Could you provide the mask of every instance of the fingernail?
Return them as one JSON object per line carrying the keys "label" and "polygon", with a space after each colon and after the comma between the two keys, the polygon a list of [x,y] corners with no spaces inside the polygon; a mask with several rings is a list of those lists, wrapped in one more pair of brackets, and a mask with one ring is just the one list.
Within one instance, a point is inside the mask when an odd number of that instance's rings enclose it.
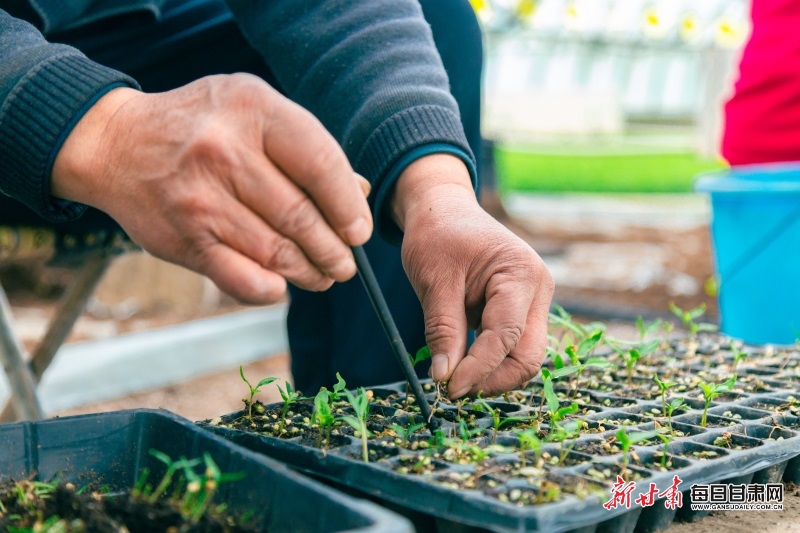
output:
{"label": "fingernail", "polygon": [[356,246],[365,243],[370,237],[372,229],[371,225],[366,218],[359,218],[344,230],[345,235],[350,245]]}
{"label": "fingernail", "polygon": [[431,376],[434,380],[441,381],[446,380],[449,372],[449,361],[447,356],[443,354],[437,354],[432,356],[431,363]]}
{"label": "fingernail", "polygon": [[472,389],[472,385],[468,384],[456,390],[449,388],[449,394],[451,399],[456,399],[461,397],[465,395]]}

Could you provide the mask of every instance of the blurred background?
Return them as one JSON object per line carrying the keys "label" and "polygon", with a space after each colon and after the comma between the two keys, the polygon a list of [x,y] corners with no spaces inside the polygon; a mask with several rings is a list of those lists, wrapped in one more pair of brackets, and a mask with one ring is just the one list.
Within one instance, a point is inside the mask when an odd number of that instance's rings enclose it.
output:
{"label": "blurred background", "polygon": [[[725,167],[718,153],[722,106],[736,76],[736,59],[749,33],[749,2],[738,0],[470,0],[484,28],[485,51],[483,133],[486,141],[481,198],[487,210],[527,241],[544,259],[557,281],[556,301],[577,315],[630,325],[636,317],[667,316],[670,301],[686,308],[706,304],[708,321],[716,318],[712,255],[708,231],[710,213],[707,198],[691,191],[696,175]],[[224,296],[208,280],[140,253],[123,255],[113,263],[40,386],[42,401],[48,414],[91,412],[129,407],[166,407],[194,420],[237,409],[242,388],[236,367],[243,362],[254,376],[290,377],[284,328],[285,304],[259,309],[244,309]],[[37,261],[0,261],[0,280],[9,294],[17,330],[29,351],[37,344],[63,293],[75,278],[74,270]],[[7,398],[7,384],[0,373],[0,399]],[[274,399],[272,386],[262,400]]]}

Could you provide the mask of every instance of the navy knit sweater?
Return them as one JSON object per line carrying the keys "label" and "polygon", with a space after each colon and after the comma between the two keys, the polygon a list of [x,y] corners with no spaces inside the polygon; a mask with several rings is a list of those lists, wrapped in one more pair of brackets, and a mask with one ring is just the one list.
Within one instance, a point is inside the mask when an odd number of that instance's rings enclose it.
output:
{"label": "navy knit sweater", "polygon": [[[392,184],[405,165],[428,152],[450,152],[464,159],[475,181],[474,163],[460,123],[457,105],[448,90],[448,81],[417,0],[228,0],[229,5],[251,45],[260,53],[289,97],[315,114],[343,147],[354,169],[373,183],[372,203],[379,229],[392,239],[394,228],[380,215]],[[37,28],[0,10],[0,191],[19,200],[53,222],[72,219],[82,213],[82,206],[49,197],[49,181],[55,156],[72,128],[92,104],[110,89],[121,85],[139,88],[133,78],[88,60],[81,52],[68,46],[48,43]],[[19,14],[25,10],[44,33],[76,28],[108,15],[147,9],[157,17],[162,0],[38,0],[33,8],[22,0],[0,0],[0,7]]]}

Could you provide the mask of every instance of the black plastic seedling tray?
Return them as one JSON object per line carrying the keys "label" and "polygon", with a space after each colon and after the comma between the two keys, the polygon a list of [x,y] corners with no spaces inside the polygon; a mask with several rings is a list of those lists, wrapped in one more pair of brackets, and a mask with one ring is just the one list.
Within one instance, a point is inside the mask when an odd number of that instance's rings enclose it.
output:
{"label": "black plastic seedling tray", "polygon": [[[423,458],[427,451],[405,449],[388,437],[370,440],[371,463],[361,461],[361,440],[342,434],[323,452],[309,438],[280,438],[224,426],[244,416],[242,411],[200,424],[242,446],[263,453],[300,469],[406,510],[436,517],[440,526],[443,521],[493,531],[588,531],[644,532],[666,528],[676,517],[691,521],[704,515],[690,510],[689,488],[696,483],[771,483],[800,480],[800,430],[795,373],[800,365],[800,353],[782,351],[773,368],[758,363],[771,363],[769,351],[752,356],[753,363],[739,366],[739,387],[711,403],[708,428],[698,426],[702,405],[692,387],[676,387],[690,405],[673,417],[674,428],[684,433],[669,444],[668,451],[671,467],[667,472],[658,468],[661,440],[635,446],[630,470],[638,479],[631,502],[653,482],[662,491],[671,485],[676,474],[682,480],[683,507],[669,510],[661,499],[648,508],[635,505],[608,510],[601,505],[608,500],[622,454],[603,448],[603,442],[612,442],[620,427],[643,432],[654,428],[662,404],[658,396],[635,398],[594,390],[579,389],[576,397],[585,399],[586,412],[575,417],[587,423],[565,466],[545,465],[548,479],[582,484],[581,497],[568,493],[552,503],[522,504],[519,496],[531,487],[525,475],[480,474],[482,481],[475,481],[476,465],[435,460],[431,472],[411,474],[408,467]],[[405,426],[417,415],[403,410],[405,382],[373,388],[372,429],[386,428],[392,422]],[[508,416],[537,415],[541,385],[535,382],[514,394],[521,403],[507,403],[501,396],[489,402]],[[504,465],[519,464],[518,437],[513,427],[497,433],[497,444],[509,446],[511,450],[492,454],[491,460],[501,472]],[[435,411],[444,431],[455,432],[457,406],[439,403]],[[719,363],[732,359],[714,335],[705,344]],[[473,416],[476,427],[491,427],[491,418],[466,406],[461,413]],[[310,409],[296,409],[293,425],[307,423]],[[710,359],[696,372],[714,373],[714,361]],[[490,439],[491,429],[472,441],[487,444]],[[415,438],[421,442],[431,435],[422,429]],[[557,455],[559,445],[547,444],[545,450]],[[764,371],[774,378],[769,385],[762,380]],[[673,344],[674,353],[679,354],[682,344]],[[697,357],[682,362],[695,366]],[[268,415],[278,404],[265,407]],[[432,383],[426,382],[426,390],[433,390]],[[672,364],[682,366],[679,357]],[[472,485],[465,483],[473,475]]]}
{"label": "black plastic seedling tray", "polygon": [[60,480],[80,485],[107,486],[113,493],[133,487],[142,469],[147,467],[156,475],[164,467],[150,456],[149,449],[156,449],[173,457],[197,457],[208,451],[223,472],[245,472],[244,479],[224,484],[216,495],[218,501],[227,505],[228,512],[234,516],[250,515],[249,523],[261,531],[294,531],[309,532],[354,531],[366,533],[409,533],[413,528],[405,519],[369,502],[355,499],[296,473],[280,463],[236,446],[167,411],[155,410],[131,410],[42,421],[0,425],[0,481],[30,479],[49,481],[58,475]]}

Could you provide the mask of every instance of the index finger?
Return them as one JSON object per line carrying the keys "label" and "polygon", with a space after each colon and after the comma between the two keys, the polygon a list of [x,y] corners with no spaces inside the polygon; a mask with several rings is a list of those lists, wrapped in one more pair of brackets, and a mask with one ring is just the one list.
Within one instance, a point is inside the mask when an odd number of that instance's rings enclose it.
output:
{"label": "index finger", "polygon": [[268,129],[265,133],[264,150],[268,158],[309,195],[334,231],[347,243],[352,246],[364,244],[372,233],[372,217],[358,178],[336,140],[312,114],[298,105],[286,100],[276,106]]}

